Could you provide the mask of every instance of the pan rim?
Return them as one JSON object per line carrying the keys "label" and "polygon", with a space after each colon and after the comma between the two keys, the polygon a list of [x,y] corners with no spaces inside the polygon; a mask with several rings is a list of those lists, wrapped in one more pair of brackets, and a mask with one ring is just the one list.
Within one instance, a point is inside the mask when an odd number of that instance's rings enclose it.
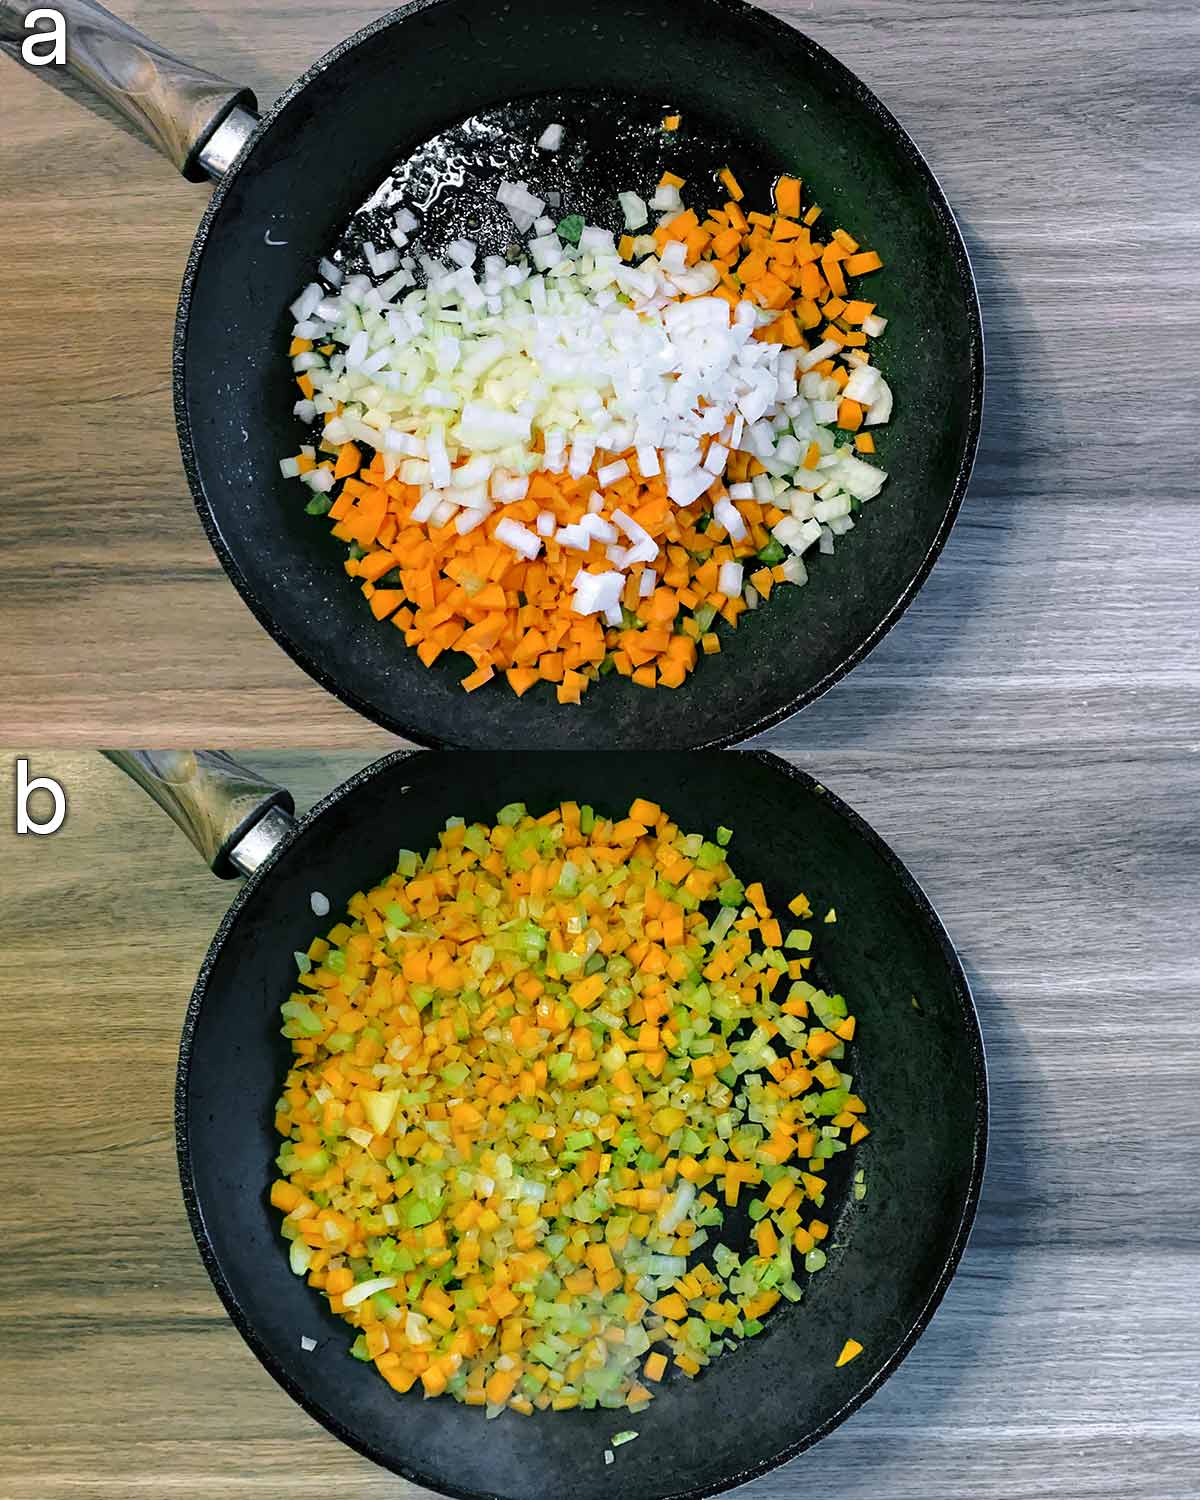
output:
{"label": "pan rim", "polygon": [[[964,502],[978,455],[985,403],[986,356],[982,314],[973,267],[963,234],[947,197],[925,155],[901,121],[853,71],[803,31],[748,0],[704,0],[707,4],[772,33],[781,42],[801,42],[847,91],[852,100],[879,121],[925,183],[932,211],[950,251],[967,315],[970,369],[966,430],[957,474],[936,532],[913,574],[876,626],[826,674],[778,708],[761,712],[741,728],[696,739],[687,749],[719,749],[741,744],[798,714],[818,700],[871,654],[911,607],[944,550]],[[173,339],[173,398],[178,441],[188,485],[207,538],[230,581],[261,626],[302,670],[336,699],[371,722],[425,749],[485,749],[472,739],[442,739],[347,687],[322,660],[280,625],[253,586],[225,540],[204,484],[197,459],[187,398],[186,355],[193,296],[212,229],[230,191],[262,141],[289,106],[317,78],[348,53],[411,16],[455,0],[413,0],[353,33],[315,62],[265,112],[231,168],[215,188],[195,236],[182,283]]]}
{"label": "pan rim", "polygon": [[[974,1224],[985,1174],[989,1128],[989,1083],[985,1045],[970,982],[952,939],[928,895],[898,855],[862,816],[814,776],[772,752],[756,750],[734,752],[782,774],[807,792],[821,797],[896,877],[934,940],[950,974],[973,1063],[974,1114],[970,1176],[948,1252],[919,1313],[882,1366],[822,1423],[770,1456],[712,1486],[672,1491],[656,1500],[709,1500],[778,1468],[809,1449],[843,1423],[881,1388],[911,1351],[929,1325],[958,1270]],[[175,1142],[181,1189],[189,1224],[207,1274],[235,1328],[265,1370],[306,1413],[346,1446],[389,1472],[456,1500],[496,1500],[493,1492],[458,1487],[400,1463],[358,1435],[308,1394],[287,1372],[257,1330],[225,1276],[210,1239],[192,1168],[188,1115],[188,1087],[196,1027],[210,976],[240,915],[293,842],[345,798],[414,756],[445,753],[402,749],[379,758],[341,782],[298,819],[292,835],[279,845],[239,890],[218,927],[201,966],[184,1016],[174,1095]]]}

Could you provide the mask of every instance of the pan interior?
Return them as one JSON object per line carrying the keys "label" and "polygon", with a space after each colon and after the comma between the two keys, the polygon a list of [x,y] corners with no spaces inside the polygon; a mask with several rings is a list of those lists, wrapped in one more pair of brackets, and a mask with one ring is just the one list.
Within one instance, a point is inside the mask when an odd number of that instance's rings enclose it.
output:
{"label": "pan interior", "polygon": [[[328,803],[236,905],[211,954],[189,1013],[180,1077],[180,1143],[185,1189],[207,1264],[236,1322],[273,1373],[329,1427],[377,1460],[437,1490],[526,1500],[530,1494],[600,1496],[619,1488],[642,1499],[715,1492],[814,1440],[887,1374],[935,1303],[959,1252],[977,1189],[982,1147],[982,1061],[966,983],[936,920],[899,865],[857,818],[815,784],[765,756],[582,755],[396,757],[368,770]],[[869,1195],[859,1204],[843,1190],[831,1205],[830,1266],[811,1281],[802,1303],[772,1317],[764,1333],[716,1361],[695,1380],[673,1379],[645,1412],[574,1411],[485,1421],[480,1410],[393,1393],[371,1369],[347,1357],[352,1332],[291,1272],[267,1194],[277,1147],[272,1111],[291,1051],[279,1034],[278,1006],[294,984],[293,951],[304,948],[317,930],[309,895],[320,889],[338,913],[353,893],[392,869],[399,847],[427,848],[450,816],[488,820],[509,800],[542,811],[569,797],[618,813],[638,794],[660,801],[688,829],[735,828],[730,859],[745,879],[761,878],[777,910],[803,887],[819,913],[835,907],[838,921],[816,929],[824,964],[861,1019],[853,1070],[870,1105],[874,1130],[851,1163],[866,1174]],[[606,1468],[602,1455],[614,1432],[631,1425],[641,1434]],[[836,1354],[851,1335],[866,1347],[855,1364],[835,1371]],[[312,1354],[301,1351],[302,1334],[318,1340]]]}
{"label": "pan interior", "polygon": [[[899,128],[841,66],[804,37],[763,13],[715,0],[680,8],[655,0],[533,0],[514,8],[467,0],[441,0],[382,23],[318,68],[279,110],[234,178],[218,193],[198,244],[180,326],[177,396],[186,463],[205,521],[227,567],[260,617],[313,674],[363,711],[422,742],[451,745],[674,748],[736,740],[812,698],[866,648],[908,593],[942,539],[977,428],[977,328],[961,246],[932,178]],[[748,204],[765,203],[780,171],[798,172],[832,228],[843,224],[887,262],[868,290],[891,320],[879,361],[897,393],[896,418],[879,443],[891,480],[832,558],[820,558],[808,588],[778,590],[680,690],[648,692],[612,676],[567,709],[543,686],[518,701],[501,682],[467,699],[458,656],[424,669],[395,629],[377,624],[339,566],[342,553],[324,523],[303,513],[307,491],[280,476],[278,465],[302,440],[285,353],[292,321],[286,308],[335,244],[354,251],[366,225],[354,213],[395,169],[427,197],[431,239],[503,235],[493,184],[525,160],[527,181],[561,192],[565,206],[616,229],[618,191],[650,192],[666,166],[679,170],[700,202],[718,201],[713,174],[728,163],[746,186]],[[533,142],[551,119],[567,126],[567,147],[558,161],[538,161]],[[667,108],[682,113],[683,129],[673,138],[658,129]]]}

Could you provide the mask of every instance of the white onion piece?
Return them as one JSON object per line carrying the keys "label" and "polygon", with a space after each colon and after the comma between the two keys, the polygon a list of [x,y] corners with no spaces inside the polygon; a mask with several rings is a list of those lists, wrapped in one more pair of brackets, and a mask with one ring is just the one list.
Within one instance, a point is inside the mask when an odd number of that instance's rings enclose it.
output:
{"label": "white onion piece", "polygon": [[542,548],[542,540],[538,535],[519,523],[506,517],[497,524],[494,535],[501,542],[528,560],[536,559]]}
{"label": "white onion piece", "polygon": [[579,526],[591,536],[603,543],[611,543],[616,541],[618,534],[615,527],[594,512],[589,512],[582,517]]}
{"label": "white onion piece", "polygon": [[397,1278],[385,1276],[357,1283],[341,1295],[343,1304],[348,1307],[356,1306],[365,1301],[374,1294],[389,1290],[397,1284]]}
{"label": "white onion piece", "polygon": [[584,616],[599,613],[606,613],[615,609],[619,612],[620,600],[625,582],[624,574],[616,571],[599,574],[591,574],[584,571],[575,576],[572,609],[576,613]]}
{"label": "white onion piece", "polygon": [[602,489],[608,488],[630,475],[630,470],[627,462],[620,460],[599,469],[596,476],[597,482]]}
{"label": "white onion piece", "polygon": [[639,445],[636,450],[636,456],[639,470],[643,479],[649,479],[661,475],[661,466],[659,461],[657,449],[653,446],[647,445]]}
{"label": "white onion piece", "polygon": [[826,340],[820,343],[813,349],[801,354],[797,362],[797,367],[802,371],[807,372],[811,370],[818,364],[838,353],[840,346],[834,342]]}
{"label": "white onion piece", "polygon": [[645,226],[649,220],[649,212],[646,202],[633,192],[619,194],[620,207],[624,216],[626,231],[633,232]]}
{"label": "white onion piece", "polygon": [[846,496],[840,496],[835,498],[820,500],[814,506],[813,513],[816,520],[823,523],[829,522],[835,519],[849,516],[852,508],[850,498]]}
{"label": "white onion piece", "polygon": [[723,497],[714,504],[713,511],[715,519],[723,526],[735,543],[745,539],[748,533],[745,521],[736,507],[728,498]]}
{"label": "white onion piece", "polygon": [[466,535],[473,531],[485,521],[489,512],[482,509],[465,509],[460,511],[455,520],[455,530],[460,535]]}

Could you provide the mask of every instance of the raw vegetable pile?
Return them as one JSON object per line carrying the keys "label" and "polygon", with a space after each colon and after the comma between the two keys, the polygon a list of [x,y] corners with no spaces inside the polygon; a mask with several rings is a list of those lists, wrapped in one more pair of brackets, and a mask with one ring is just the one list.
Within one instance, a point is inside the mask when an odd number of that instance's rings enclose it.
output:
{"label": "raw vegetable pile", "polygon": [[[828,1225],[822,1213],[829,1159],[866,1136],[865,1105],[841,1065],[856,1025],[841,996],[825,994],[806,979],[812,930],[773,918],[760,885],[743,886],[725,860],[730,833],[686,836],[658,806],[638,798],[619,822],[569,802],[536,819],[520,804],[502,809],[493,828],[453,819],[425,858],[404,851],[392,876],[349,902],[349,917],[297,958],[300,988],[281,1009],[294,1054],[275,1122],[284,1139],[270,1201],[281,1211],[292,1264],[359,1333],[351,1350],[401,1392],[420,1385],[489,1411],[644,1406],[671,1363],[688,1377],[741,1338],[755,1335],[779,1299],[801,1300],[803,1275],[823,1268]],[[726,1212],[741,1205],[753,1225],[741,1255],[717,1238]],[[799,923],[812,915],[802,894],[788,908]]]}
{"label": "raw vegetable pile", "polygon": [[[732,626],[780,585],[807,582],[803,553],[853,529],[852,513],[879,494],[887,475],[864,459],[876,451],[868,428],[888,421],[893,399],[866,346],[886,323],[849,285],[883,263],[841,229],[817,236],[818,206],[802,209],[800,181],[780,178],[773,213],[743,212],[741,187],[727,169],[719,177],[726,202],[704,215],[684,207],[681,178],[666,173],[649,204],[631,192],[619,198],[628,232],[620,239],[572,214],[556,222],[523,183],[502,182],[498,195],[523,243],[515,263],[454,240],[441,261],[419,252],[419,220],[401,207],[387,248],[366,243],[367,276],[322,260],[321,277],[297,299],[291,356],[303,396],[295,410],[321,434],[281,468],[314,491],[307,509],[331,517],[334,535],[351,547],[346,566],[378,620],[390,620],[429,667],[445,652],[463,653],[472,666],[461,684],[470,692],[502,673],[519,696],[541,681],[555,684],[559,702],[576,702],[598,676],[614,670],[645,686],[679,687],[702,655],[719,652],[718,617]],[[544,150],[560,148],[562,131],[542,137]]]}

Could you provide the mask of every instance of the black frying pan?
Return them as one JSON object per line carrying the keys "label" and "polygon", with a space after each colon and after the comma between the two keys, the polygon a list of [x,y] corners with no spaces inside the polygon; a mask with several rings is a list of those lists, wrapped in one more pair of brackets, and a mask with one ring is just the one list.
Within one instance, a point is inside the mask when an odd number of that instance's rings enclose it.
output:
{"label": "black frying pan", "polygon": [[[177,1084],[177,1140],[184,1196],[204,1262],[233,1320],[262,1363],[304,1408],[352,1447],[407,1478],[450,1495],[521,1500],[699,1498],[752,1478],[811,1445],[851,1413],[893,1371],[924,1328],[953,1275],[973,1218],[984,1164],[987,1104],[984,1056],[966,978],[935,912],[902,864],[856,814],[815,780],[763,754],[396,755],[373,765],[335,791],[296,825],[282,808],[291,799],[220,758],[134,754],[115,757],[173,813],[220,872],[255,868],[214,939],[187,1010]],[[830,1182],[830,1265],[811,1281],[802,1303],[771,1313],[764,1333],[714,1362],[693,1382],[670,1378],[650,1407],[630,1421],[627,1412],[505,1413],[495,1421],[449,1400],[396,1395],[371,1368],[348,1357],[350,1330],[292,1273],[267,1194],[278,1144],[271,1113],[291,1050],[279,1033],[278,1007],[294,983],[293,951],[305,948],[319,925],[309,906],[314,889],[327,895],[337,913],[353,893],[393,869],[398,848],[428,848],[450,815],[490,821],[501,805],[520,799],[537,813],[569,797],[620,814],[637,794],[661,801],[687,829],[734,828],[730,860],[746,879],[760,878],[777,910],[803,887],[819,913],[835,905],[838,922],[818,928],[819,978],[844,990],[860,1020],[850,1066],[870,1103],[873,1133],[849,1160],[866,1174],[869,1194],[860,1204],[848,1190],[850,1166]],[[641,1434],[606,1468],[602,1454],[613,1433],[628,1425]],[[863,1343],[864,1354],[840,1370],[834,1362],[848,1335]],[[301,1351],[302,1334],[319,1341],[312,1354]]]}
{"label": "black frying pan", "polygon": [[[252,97],[157,51],[88,0],[63,0],[73,31],[73,69],[138,122],[189,176],[219,176],[183,284],[175,349],[175,403],[184,463],[201,517],[224,567],[257,617],[302,667],[346,702],[387,727],[425,744],[481,748],[694,747],[736,743],[811,702],[867,654],[910,604],[945,541],[966,487],[979,433],[983,378],[982,328],[969,264],[949,207],[917,148],[882,104],[834,57],[780,20],[736,0],[422,0],[367,27],[317,64],[255,125]],[[879,439],[890,482],[834,557],[817,559],[809,587],[779,589],[680,690],[649,692],[615,676],[566,709],[543,684],[518,703],[502,682],[468,698],[458,684],[471,665],[456,655],[425,670],[394,629],[377,625],[339,564],[345,552],[303,508],[307,490],[281,478],[278,463],[303,441],[286,353],[290,302],[313,277],[318,258],[341,240],[351,215],[398,163],[410,161],[418,187],[458,177],[467,189],[438,198],[429,213],[430,249],[463,232],[486,241],[502,232],[492,197],[502,171],[482,151],[460,162],[453,127],[485,113],[526,147],[502,152],[504,170],[569,190],[563,205],[616,228],[618,190],[652,187],[668,162],[698,185],[727,161],[760,205],[780,171],[798,172],[829,216],[883,255],[888,269],[872,278],[869,293],[891,320],[879,358],[898,395],[895,420]],[[566,121],[571,149],[554,161],[530,147],[550,120]],[[0,40],[16,40],[29,0],[0,0]],[[683,112],[684,127],[668,147],[658,128],[665,107]]]}

